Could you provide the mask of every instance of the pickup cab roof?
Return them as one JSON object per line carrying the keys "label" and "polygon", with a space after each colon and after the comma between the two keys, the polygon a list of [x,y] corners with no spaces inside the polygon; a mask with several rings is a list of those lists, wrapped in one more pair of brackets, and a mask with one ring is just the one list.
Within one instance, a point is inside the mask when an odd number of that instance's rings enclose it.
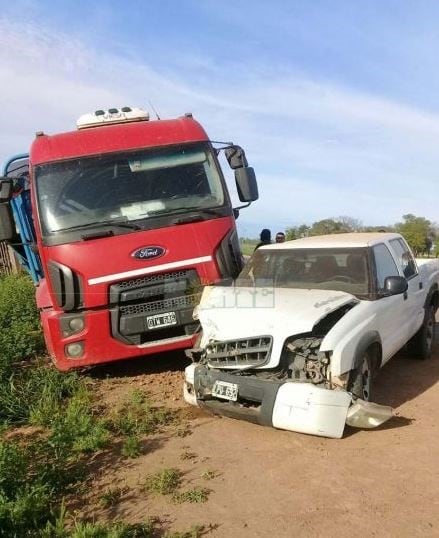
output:
{"label": "pickup cab roof", "polygon": [[326,235],[307,237],[282,243],[261,246],[260,249],[282,249],[325,248],[355,248],[368,247],[397,238],[401,238],[401,234],[384,232],[376,232],[374,233],[349,233]]}

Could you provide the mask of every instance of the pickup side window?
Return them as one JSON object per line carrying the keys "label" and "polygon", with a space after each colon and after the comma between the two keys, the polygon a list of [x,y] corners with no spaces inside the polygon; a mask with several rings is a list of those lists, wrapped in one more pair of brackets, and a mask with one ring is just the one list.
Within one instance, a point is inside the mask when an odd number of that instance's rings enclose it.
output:
{"label": "pickup side window", "polygon": [[390,241],[390,243],[396,255],[397,260],[400,267],[404,275],[408,280],[417,274],[417,270],[415,261],[410,251],[407,247],[405,243],[400,239],[394,239]]}
{"label": "pickup side window", "polygon": [[385,244],[378,244],[373,247],[373,249],[375,260],[377,279],[377,286],[378,290],[382,290],[384,287],[384,282],[387,277],[394,276],[400,276],[395,262],[389,250]]}

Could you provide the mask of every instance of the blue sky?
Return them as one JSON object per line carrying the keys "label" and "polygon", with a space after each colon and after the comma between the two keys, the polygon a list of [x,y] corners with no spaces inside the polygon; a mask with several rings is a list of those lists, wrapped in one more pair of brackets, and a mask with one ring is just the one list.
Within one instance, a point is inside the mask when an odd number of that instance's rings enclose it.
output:
{"label": "blue sky", "polygon": [[[36,130],[51,132],[70,130],[79,114],[101,108],[128,104],[148,108],[150,100],[163,117],[172,117],[191,110],[214,140],[231,140],[243,146],[258,175],[261,199],[240,215],[239,224],[241,235],[256,235],[261,227],[271,227],[273,232],[291,225],[346,214],[369,224],[393,223],[408,211],[436,221],[439,196],[439,72],[436,64],[439,47],[439,3],[432,1],[397,0],[359,2],[345,1],[263,1],[155,0],[112,2],[0,0],[0,95],[3,106],[0,115],[0,159],[27,149]],[[225,171],[233,191],[232,173]]]}

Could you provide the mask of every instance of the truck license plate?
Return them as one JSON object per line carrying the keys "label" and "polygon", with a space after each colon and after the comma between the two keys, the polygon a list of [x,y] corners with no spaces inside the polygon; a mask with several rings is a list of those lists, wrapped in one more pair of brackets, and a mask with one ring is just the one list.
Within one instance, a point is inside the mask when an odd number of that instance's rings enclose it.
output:
{"label": "truck license plate", "polygon": [[237,401],[238,393],[238,385],[233,383],[222,381],[215,381],[215,382],[212,388],[212,395],[218,398],[224,399],[232,401]]}
{"label": "truck license plate", "polygon": [[150,330],[153,329],[169,326],[177,324],[176,312],[166,312],[168,313],[159,314],[146,317],[147,328]]}

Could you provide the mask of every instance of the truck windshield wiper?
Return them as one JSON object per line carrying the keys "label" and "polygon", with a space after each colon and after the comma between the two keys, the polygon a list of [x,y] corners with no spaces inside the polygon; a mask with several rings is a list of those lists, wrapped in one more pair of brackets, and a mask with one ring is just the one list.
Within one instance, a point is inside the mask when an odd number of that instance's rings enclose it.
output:
{"label": "truck windshield wiper", "polygon": [[149,212],[146,216],[153,216],[163,214],[170,214],[194,211],[197,211],[201,213],[212,215],[218,215],[222,208],[205,208],[197,206],[193,206],[191,207],[184,207],[173,209],[161,209]]}
{"label": "truck windshield wiper", "polygon": [[127,220],[112,220],[110,221],[99,221],[82,224],[56,230],[56,232],[62,232],[74,230],[79,229],[77,230],[83,229],[102,226],[103,227],[112,226],[121,228],[125,228],[134,230],[138,230],[143,229],[138,224],[132,223]]}

